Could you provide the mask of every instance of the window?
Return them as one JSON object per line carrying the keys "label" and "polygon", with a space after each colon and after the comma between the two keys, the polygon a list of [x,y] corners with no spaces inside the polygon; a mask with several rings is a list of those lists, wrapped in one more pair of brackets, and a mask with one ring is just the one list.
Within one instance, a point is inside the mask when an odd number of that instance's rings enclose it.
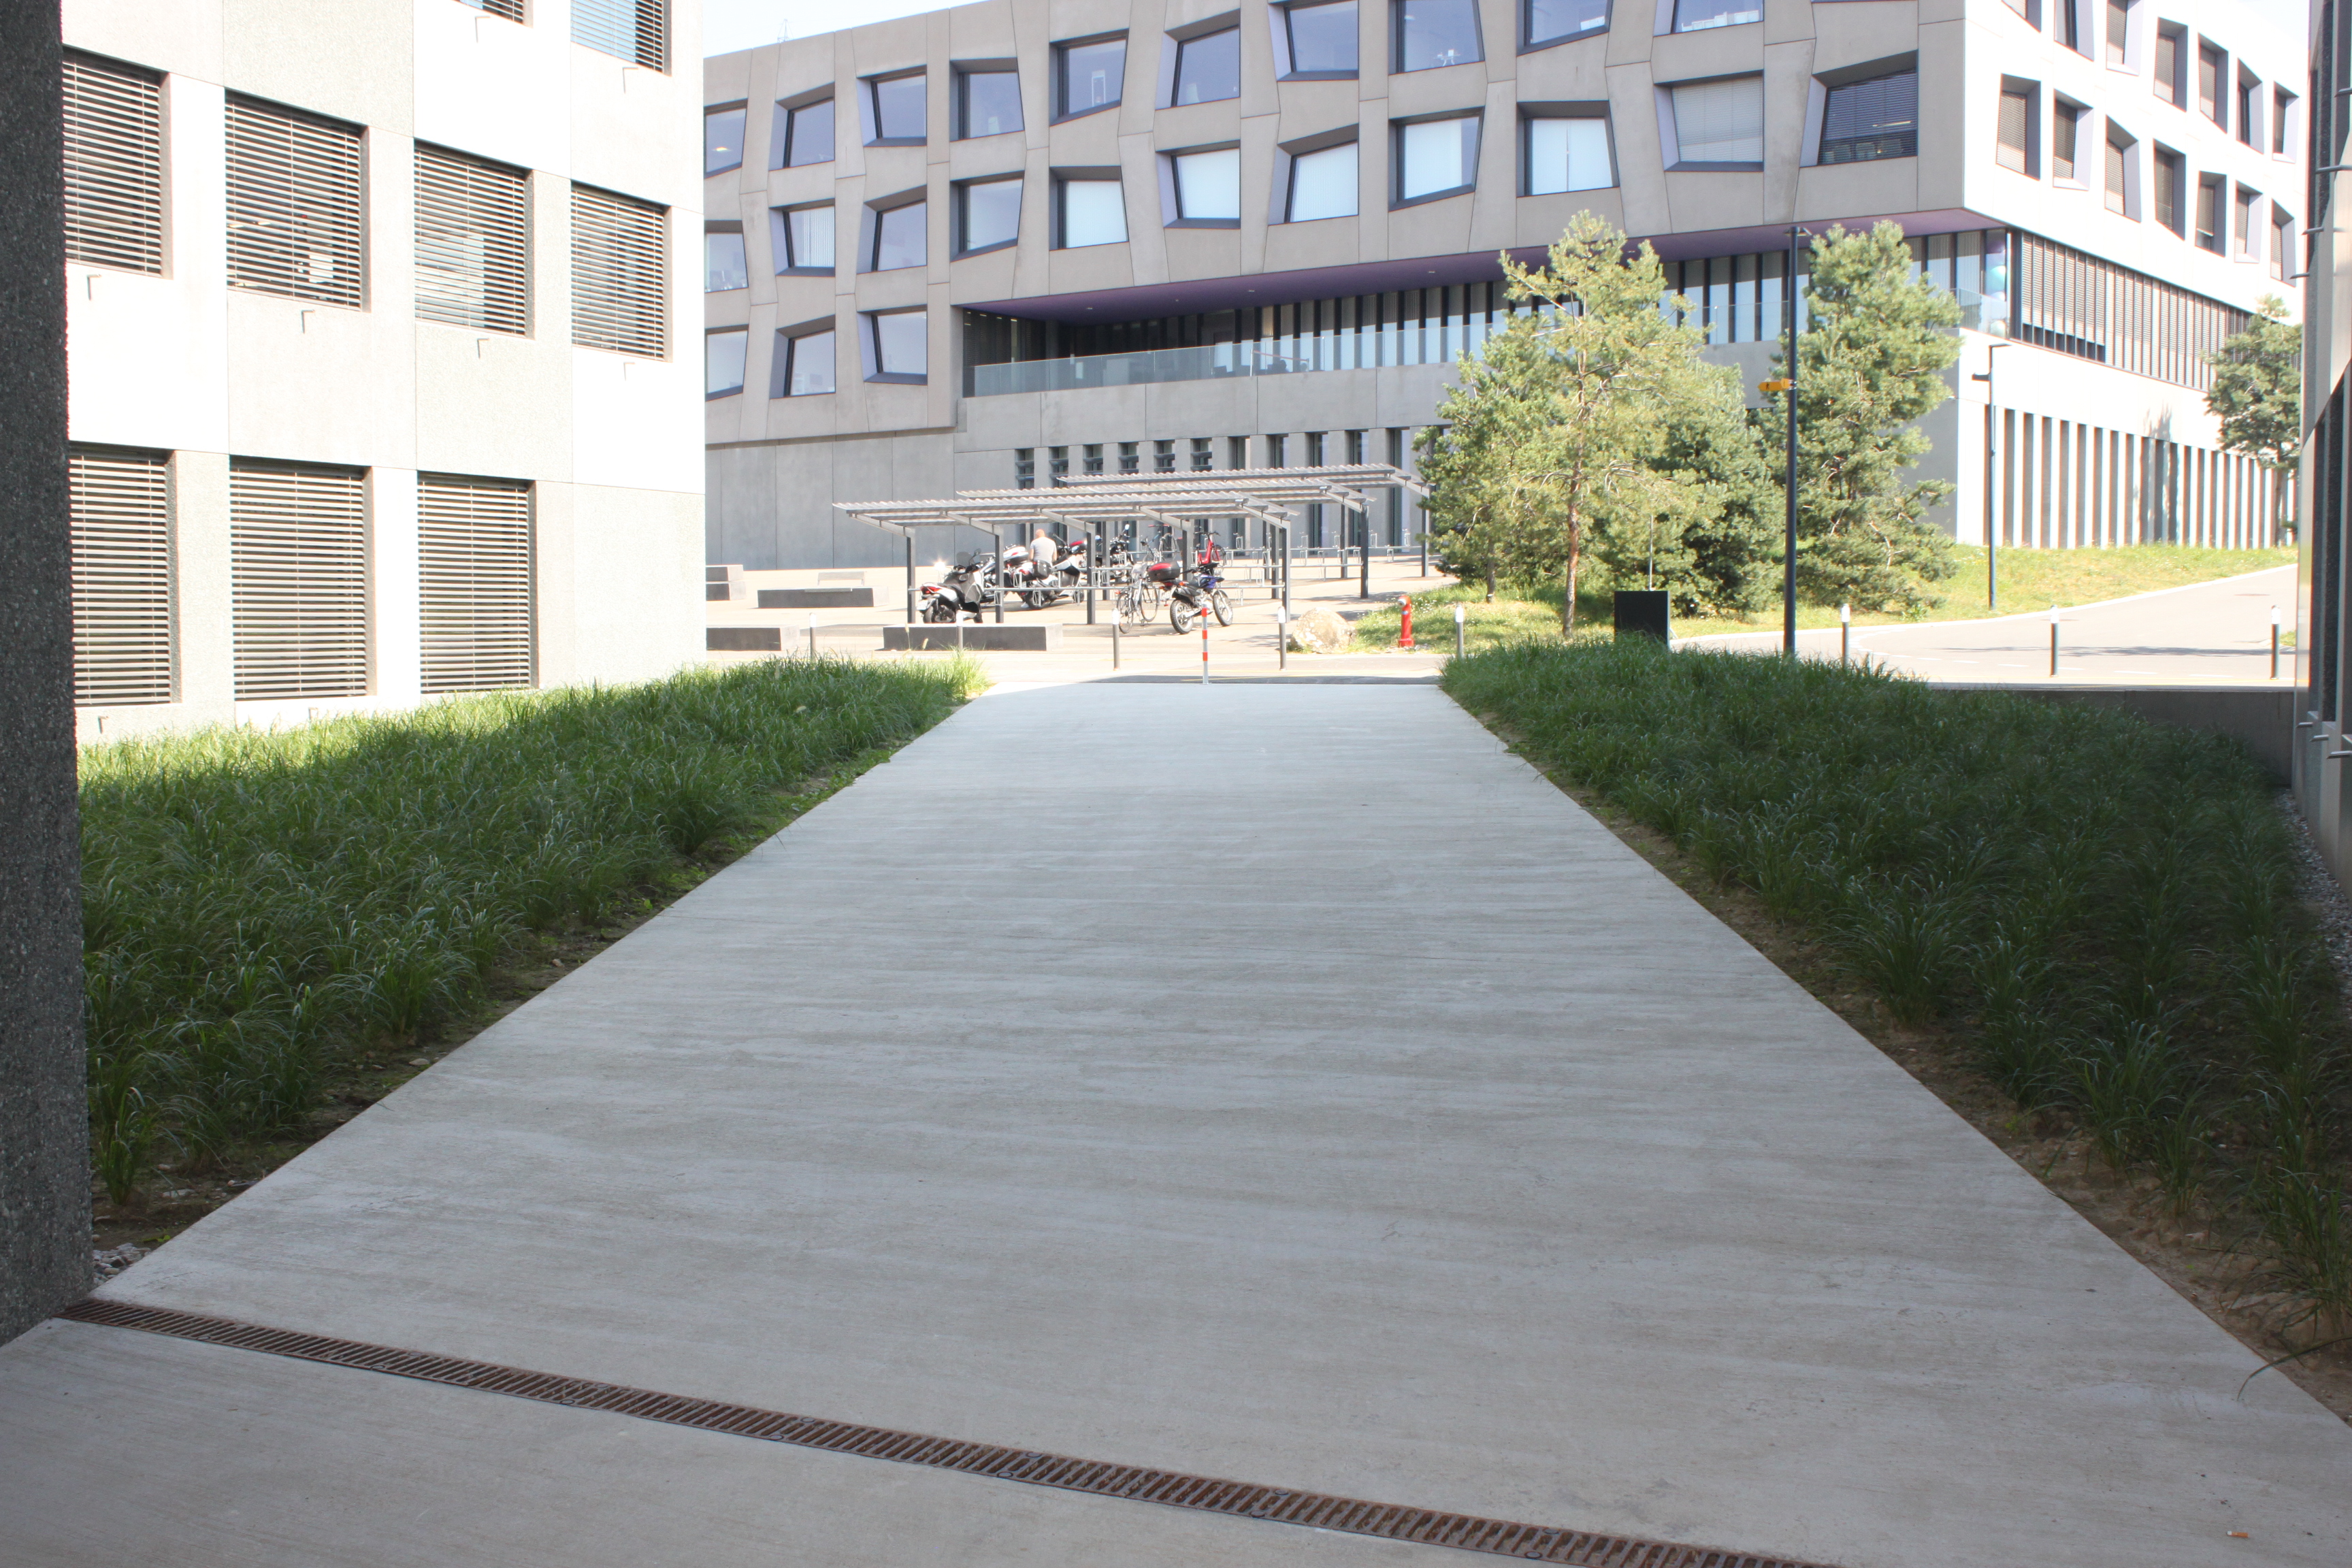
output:
{"label": "window", "polygon": [[359,695],[367,691],[370,663],[365,504],[362,477],[354,470],[232,460],[230,467],[231,581],[234,697],[239,700]]}
{"label": "window", "polygon": [[706,226],[706,292],[724,291],[748,287],[749,278],[744,237],[739,223],[713,223]]}
{"label": "window", "polygon": [[1358,74],[1360,33],[1356,0],[1335,0],[1331,3],[1307,5],[1294,4],[1277,8],[1276,16],[1281,30],[1278,40],[1286,46],[1288,68],[1281,73],[1284,79],[1354,77]]}
{"label": "window", "polygon": [[1917,73],[1915,68],[1827,89],[1819,163],[1826,164],[1917,156]]}
{"label": "window", "polygon": [[835,209],[831,204],[820,204],[793,208],[772,209],[772,238],[775,264],[780,273],[832,274],[835,268]]}
{"label": "window", "polygon": [[867,314],[869,376],[871,380],[920,382],[928,378],[928,313],[921,310]]}
{"label": "window", "polygon": [[474,8],[520,23],[525,20],[525,0],[462,0]]}
{"label": "window", "polygon": [[2200,45],[2198,59],[2198,100],[2200,110],[2218,125],[2227,130],[2228,106],[2223,97],[2223,83],[2226,74],[2226,56],[2222,50],[2210,45]]}
{"label": "window", "polygon": [[2030,85],[2003,85],[1997,128],[1996,160],[2000,166],[2031,175],[2035,174],[2032,148],[2037,88]]}
{"label": "window", "polygon": [[2258,147],[2260,143],[2260,116],[2263,103],[2262,84],[2256,79],[2242,75],[2238,78],[2236,100],[2237,133],[2240,142],[2251,147]]}
{"label": "window", "polygon": [[1122,36],[1063,44],[1055,47],[1057,119],[1066,119],[1113,107],[1121,102],[1126,47],[1126,37]]}
{"label": "window", "polygon": [[748,328],[730,328],[706,332],[706,399],[711,399],[738,395],[742,392],[748,347]]}
{"label": "window", "polygon": [[2271,218],[2272,229],[2269,257],[2269,271],[2272,278],[2289,282],[2289,264],[2294,253],[2294,227],[2293,216],[2273,205]]}
{"label": "window", "polygon": [[872,248],[864,270],[876,272],[920,267],[927,265],[928,201],[918,200],[875,210],[872,221]]}
{"label": "window", "polygon": [[1024,489],[1034,488],[1035,477],[1034,448],[1030,448],[1014,449],[1015,488]]}
{"label": "window", "polygon": [[1177,155],[1171,157],[1179,222],[1225,225],[1237,224],[1240,214],[1240,152],[1236,147]]}
{"label": "window", "polygon": [[2134,139],[2110,123],[2105,140],[2103,186],[2105,205],[2107,211],[2136,219],[2139,216],[2134,179]]}
{"label": "window", "polygon": [[1440,198],[1472,190],[1475,184],[1481,119],[1476,114],[1442,120],[1417,121],[1396,125],[1392,163],[1395,172],[1394,204],[1400,205]]}
{"label": "window", "polygon": [[572,42],[651,70],[667,72],[668,43],[667,0],[572,0]]}
{"label": "window", "polygon": [[1136,473],[1140,471],[1139,443],[1135,442],[1119,442],[1118,471],[1122,473]]}
{"label": "window", "polygon": [[67,468],[71,564],[74,700],[79,707],[170,702],[175,697],[172,542],[168,460],[162,453],[111,452],[78,447],[69,448]]}
{"label": "window", "polygon": [[1675,0],[1674,15],[1674,32],[1681,33],[1761,22],[1760,0]]}
{"label": "window", "polygon": [[2157,97],[2177,107],[2186,107],[2187,97],[2184,75],[2185,33],[2178,25],[2165,24],[2159,26],[2155,54],[2154,81]]}
{"label": "window", "polygon": [[2195,242],[2200,247],[2219,255],[2223,247],[2223,193],[2226,181],[2220,175],[2205,175],[2200,178],[2198,193]]}
{"label": "window", "polygon": [[2052,176],[2053,180],[2073,184],[2081,183],[2077,162],[2080,130],[2087,112],[2083,107],[2060,100],[2053,100]]}
{"label": "window", "polygon": [[970,139],[1018,132],[1024,128],[1017,71],[1012,68],[971,68],[960,70],[955,75],[954,138]]}
{"label": "window", "polygon": [[957,186],[957,253],[970,255],[1013,245],[1019,237],[1023,181],[1016,178],[969,183]]}
{"label": "window", "polygon": [[2090,51],[2084,47],[2081,36],[2081,16],[2078,0],[2056,0],[2057,5],[2056,27],[2057,40],[2068,48],[2087,56]]}
{"label": "window", "polygon": [[2158,148],[2153,155],[2156,216],[2158,223],[2178,235],[2184,234],[2183,192],[2185,174],[2184,161],[2181,154]]}
{"label": "window", "polygon": [[831,97],[795,108],[777,106],[772,153],[775,168],[795,167],[831,162],[835,156],[835,103]]}
{"label": "window", "polygon": [[532,488],[528,481],[425,474],[418,480],[422,690],[428,693],[530,687],[535,684]]}
{"label": "window", "polygon": [[1059,248],[1074,248],[1126,242],[1128,235],[1122,184],[1117,177],[1064,177],[1057,184]]}
{"label": "window", "polygon": [[866,145],[919,144],[927,139],[927,77],[922,71],[866,81],[863,106]]}
{"label": "window", "polygon": [[362,305],[362,133],[359,128],[232,96],[227,100],[227,259],[229,286],[356,310]]}
{"label": "window", "polygon": [[1609,0],[1525,0],[1522,11],[1522,24],[1525,47],[1532,48],[1587,36],[1596,36],[1608,26],[1610,18]]}
{"label": "window", "polygon": [[1763,142],[1763,82],[1759,75],[1675,86],[1670,89],[1677,145],[1677,167],[1711,166],[1748,167],[1761,164]]}
{"label": "window", "polygon": [[68,52],[62,62],[63,102],[65,253],[68,262],[161,275],[163,270],[164,195],[161,77],[154,73]]}
{"label": "window", "polygon": [[740,168],[743,161],[743,146],[747,110],[743,105],[705,110],[705,173],[707,177]]}
{"label": "window", "polygon": [[2258,260],[2260,257],[2260,238],[2256,215],[2261,199],[2260,194],[2240,184],[2235,189],[2231,238],[2231,254],[2240,260]]}
{"label": "window", "polygon": [[836,333],[828,328],[797,334],[778,332],[773,396],[783,397],[833,394],[836,389],[835,353]]}
{"label": "window", "polygon": [[1304,222],[1358,214],[1358,147],[1354,142],[1293,156],[1286,204],[1286,222]]}
{"label": "window", "polygon": [[1177,42],[1172,101],[1175,106],[1234,99],[1239,96],[1240,54],[1240,31],[1236,26]]}
{"label": "window", "polygon": [[420,143],[415,146],[415,280],[417,318],[472,330],[522,334],[528,330],[528,186],[524,172]]}
{"label": "window", "polygon": [[1395,71],[1407,72],[1483,60],[1475,0],[1391,0],[1394,33],[1392,46]]}
{"label": "window", "polygon": [[2273,88],[2271,128],[2271,150],[2273,155],[2284,156],[2288,153],[2288,122],[2293,106],[2296,100],[2296,95],[2283,88]]}
{"label": "window", "polygon": [[578,345],[658,359],[666,354],[667,312],[666,208],[585,185],[572,185],[573,342]]}
{"label": "window", "polygon": [[2110,65],[2122,66],[2127,64],[2130,16],[2133,0],[2105,0],[2105,60]]}
{"label": "window", "polygon": [[1526,195],[1538,195],[1611,187],[1615,184],[1607,120],[1599,118],[1533,117],[1525,120]]}

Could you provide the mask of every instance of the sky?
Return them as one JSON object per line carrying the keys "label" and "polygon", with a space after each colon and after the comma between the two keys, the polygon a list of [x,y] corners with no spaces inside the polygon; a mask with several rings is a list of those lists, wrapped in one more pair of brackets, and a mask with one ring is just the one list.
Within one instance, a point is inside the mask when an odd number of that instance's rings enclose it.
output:
{"label": "sky", "polygon": [[[943,8],[940,0],[703,0],[705,55],[717,55],[775,42],[780,37],[804,37],[818,33]],[[2248,6],[2296,43],[2307,37],[2308,0],[2247,0]]]}

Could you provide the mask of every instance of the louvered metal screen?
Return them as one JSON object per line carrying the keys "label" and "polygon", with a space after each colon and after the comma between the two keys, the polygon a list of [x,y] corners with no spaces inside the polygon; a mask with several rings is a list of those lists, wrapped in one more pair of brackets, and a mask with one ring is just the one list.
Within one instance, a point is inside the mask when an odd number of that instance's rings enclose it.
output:
{"label": "louvered metal screen", "polygon": [[234,462],[231,470],[231,538],[235,686],[239,700],[361,694],[368,689],[367,549],[362,477],[351,470]]}
{"label": "louvered metal screen", "polygon": [[535,684],[531,487],[525,481],[428,475],[420,477],[419,494],[423,689],[427,693],[530,686]]}
{"label": "louvered metal screen", "polygon": [[62,75],[66,256],[70,262],[156,274],[163,271],[164,199],[161,77],[135,68],[70,53],[64,57]]}
{"label": "louvered metal screen", "polygon": [[627,197],[575,184],[572,201],[573,342],[580,345],[654,358],[665,357],[667,342],[667,270],[665,208]]}
{"label": "louvered metal screen", "polygon": [[477,8],[520,23],[525,21],[525,8],[524,0],[465,0]]}
{"label": "louvered metal screen", "polygon": [[528,207],[526,176],[519,170],[420,144],[416,149],[416,311],[420,319],[476,330],[520,334],[528,329]]}
{"label": "louvered metal screen", "polygon": [[668,65],[668,0],[572,0],[572,35],[573,42],[653,70],[667,71]]}
{"label": "louvered metal screen", "polygon": [[227,246],[229,281],[233,287],[356,309],[362,305],[362,163],[360,129],[234,96],[227,100]]}
{"label": "louvered metal screen", "polygon": [[121,453],[75,448],[68,453],[69,523],[71,546],[75,701],[82,707],[168,702],[174,699],[169,468],[163,454]]}

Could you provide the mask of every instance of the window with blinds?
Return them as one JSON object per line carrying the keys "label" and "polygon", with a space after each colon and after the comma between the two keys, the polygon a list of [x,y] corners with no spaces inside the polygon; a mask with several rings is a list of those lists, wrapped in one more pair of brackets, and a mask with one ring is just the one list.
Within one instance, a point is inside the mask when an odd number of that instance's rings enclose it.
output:
{"label": "window with blinds", "polygon": [[1916,68],[1832,87],[1827,90],[1819,161],[1824,164],[1917,156],[1917,74]]}
{"label": "window with blinds", "polygon": [[163,272],[164,196],[161,77],[154,72],[68,52],[62,62],[63,173],[66,257],[69,262],[155,274]]}
{"label": "window with blinds", "polygon": [[428,693],[524,687],[535,685],[532,490],[528,481],[426,474],[419,477],[422,689]]}
{"label": "window with blinds", "polygon": [[354,309],[363,306],[362,136],[360,128],[233,96],[227,100],[227,279],[232,287]]}
{"label": "window with blinds", "polygon": [[520,23],[525,21],[525,0],[463,0],[467,4],[482,11]]}
{"label": "window with blinds", "polygon": [[573,42],[649,69],[667,72],[668,67],[668,0],[572,0]]}
{"label": "window with blinds", "polygon": [[667,283],[666,208],[588,186],[574,184],[572,206],[573,342],[579,345],[657,359],[665,357],[667,345]]}
{"label": "window with blinds", "polygon": [[367,540],[362,474],[353,470],[233,460],[230,489],[231,569],[235,695],[240,700],[363,694],[369,686]]}
{"label": "window with blinds", "polygon": [[416,312],[420,319],[476,330],[523,335],[528,330],[528,200],[526,177],[522,171],[419,143],[416,149]]}
{"label": "window with blinds", "polygon": [[75,701],[80,707],[170,702],[174,699],[172,547],[167,459],[163,454],[118,452],[73,447],[68,457]]}
{"label": "window with blinds", "polygon": [[2019,340],[2136,374],[2200,390],[2210,386],[2211,372],[2207,357],[2250,320],[2245,311],[2027,233],[2015,235],[2015,332]]}

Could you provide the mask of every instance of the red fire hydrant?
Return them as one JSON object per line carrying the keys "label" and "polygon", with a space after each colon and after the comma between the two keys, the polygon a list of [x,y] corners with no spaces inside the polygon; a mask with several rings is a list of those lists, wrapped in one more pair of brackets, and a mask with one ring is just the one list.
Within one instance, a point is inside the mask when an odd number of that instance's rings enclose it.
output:
{"label": "red fire hydrant", "polygon": [[1402,597],[1400,601],[1402,616],[1400,636],[1397,646],[1400,650],[1412,650],[1415,647],[1412,633],[1412,601],[1409,595]]}

